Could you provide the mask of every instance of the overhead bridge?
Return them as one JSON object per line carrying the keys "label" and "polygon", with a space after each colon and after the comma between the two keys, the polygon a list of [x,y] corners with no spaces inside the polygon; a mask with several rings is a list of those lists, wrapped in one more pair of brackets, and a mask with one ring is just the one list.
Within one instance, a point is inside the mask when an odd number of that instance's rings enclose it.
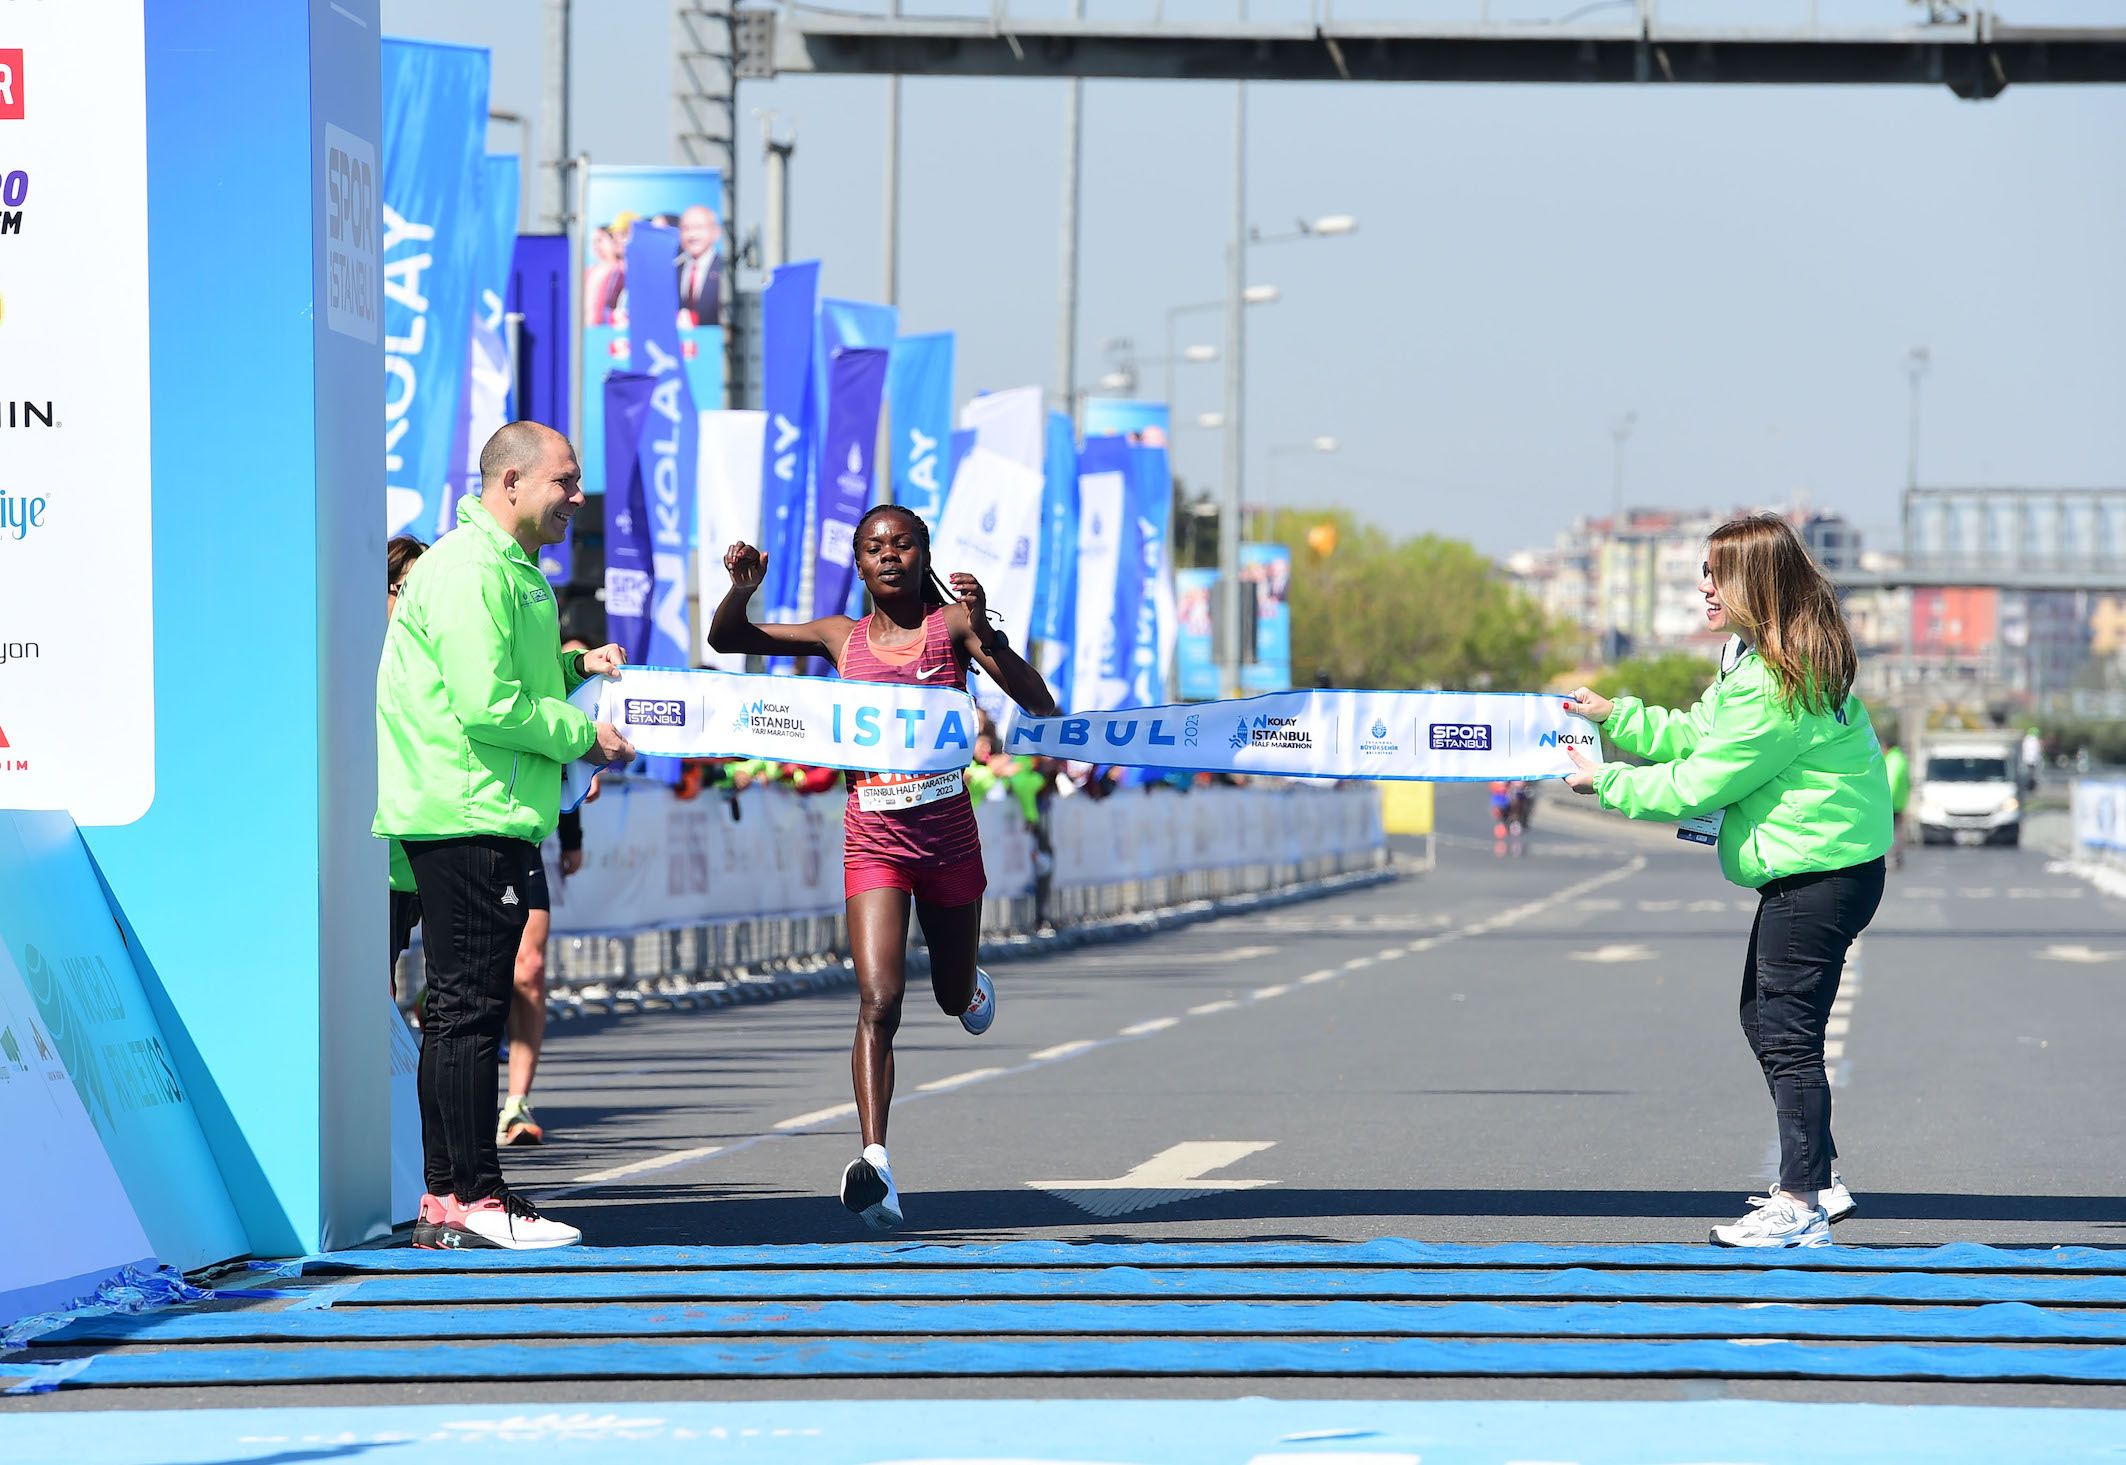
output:
{"label": "overhead bridge", "polygon": [[750,79],[793,73],[1045,78],[1655,85],[1943,85],[1966,99],[1992,98],[2011,85],[2126,83],[2126,27],[2017,27],[1986,11],[1953,14],[1938,23],[1856,28],[1663,24],[1648,3],[1630,20],[1595,24],[1313,19],[1307,22],[1126,22],[1014,16],[1003,4],[976,18],[866,16],[793,3],[776,8],[741,8],[734,17],[738,75]]}

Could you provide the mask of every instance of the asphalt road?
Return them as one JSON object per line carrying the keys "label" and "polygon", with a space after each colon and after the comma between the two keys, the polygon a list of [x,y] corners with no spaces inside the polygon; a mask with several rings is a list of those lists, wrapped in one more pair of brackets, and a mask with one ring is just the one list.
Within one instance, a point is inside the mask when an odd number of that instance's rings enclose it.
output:
{"label": "asphalt road", "polygon": [[[1735,1025],[1735,997],[1753,897],[1722,882],[1711,856],[1658,830],[1546,806],[1519,856],[1496,853],[1479,794],[1446,792],[1436,870],[1367,891],[997,969],[1000,1020],[978,1040],[913,991],[897,1047],[900,1089],[888,1138],[913,1237],[935,1240],[1415,1237],[1443,1241],[1697,1241],[1771,1176],[1772,1119],[1759,1077]],[[1915,849],[1855,959],[1834,1074],[1842,1172],[1862,1202],[1840,1241],[2105,1244],[2126,1241],[2120,1052],[2126,1051],[2125,960],[2126,908],[2024,851]],[[557,1030],[535,1096],[554,1143],[509,1154],[511,1174],[601,1244],[829,1242],[866,1235],[832,1196],[841,1169],[858,1149],[846,1070],[854,995],[846,991],[765,1006],[641,1017]],[[1200,1178],[1231,1188],[1104,1217],[1095,1193],[1041,1183],[1115,1181],[1179,1146],[1256,1146]],[[1147,1189],[1185,1190],[1186,1162],[1227,1154],[1196,1148],[1156,1170]]]}
{"label": "asphalt road", "polygon": [[[1546,805],[1520,851],[1497,849],[1479,791],[1446,789],[1435,869],[1364,891],[996,968],[1000,1019],[980,1040],[911,991],[889,1144],[915,1241],[1167,1240],[1699,1242],[1772,1175],[1773,1116],[1736,1024],[1735,999],[1753,897],[1722,883],[1711,853],[1583,808]],[[2023,850],[1914,849],[1849,969],[1833,1065],[1842,1171],[1861,1203],[1839,1242],[2119,1245],[2126,1240],[2120,1052],[2126,1051],[2126,908]],[[585,1020],[553,1029],[534,1100],[552,1143],[505,1155],[510,1177],[597,1245],[794,1243],[866,1240],[833,1191],[857,1144],[846,1070],[853,991],[763,1005]],[[2116,1390],[1879,1384],[1304,1379],[1252,1382],[1242,1392],[1304,1396],[1670,1398],[1729,1393],[1775,1398],[2115,1403]],[[541,1399],[862,1397],[912,1386],[845,1380],[742,1384],[567,1382],[542,1388]],[[1231,1382],[930,1380],[914,1391],[935,1397],[1236,1393]],[[316,1388],[99,1390],[47,1397],[32,1407],[316,1402]],[[406,1384],[328,1390],[335,1402],[523,1398],[523,1386]]]}

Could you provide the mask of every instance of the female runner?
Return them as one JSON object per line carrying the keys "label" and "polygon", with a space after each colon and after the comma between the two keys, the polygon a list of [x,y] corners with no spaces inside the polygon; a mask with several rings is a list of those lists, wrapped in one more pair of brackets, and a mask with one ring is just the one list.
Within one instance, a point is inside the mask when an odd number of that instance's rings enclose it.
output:
{"label": "female runner", "polygon": [[[851,774],[845,826],[845,906],[861,1001],[851,1064],[863,1149],[841,1177],[842,1203],[877,1231],[900,1226],[904,1218],[885,1143],[894,1079],[893,1038],[900,1022],[911,902],[930,953],[932,993],[941,1008],[978,1036],[994,1022],[997,1000],[991,979],[976,966],[982,898],[986,883],[976,822],[962,776]],[[741,541],[723,559],[733,585],[714,614],[709,640],[718,653],[830,658],[844,679],[964,689],[970,661],[978,665],[1029,714],[1051,717],[1059,712],[1046,684],[988,621],[985,591],[972,575],[954,573],[947,592],[931,567],[928,526],[908,508],[887,504],[867,512],[854,531],[854,564],[875,609],[858,621],[838,614],[798,624],[753,624],[746,613],[750,597],[763,578],[768,556]]]}

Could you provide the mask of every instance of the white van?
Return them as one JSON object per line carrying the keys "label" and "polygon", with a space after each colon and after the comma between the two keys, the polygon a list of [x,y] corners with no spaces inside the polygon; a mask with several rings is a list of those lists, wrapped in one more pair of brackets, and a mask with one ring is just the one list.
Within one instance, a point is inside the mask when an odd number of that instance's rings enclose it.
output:
{"label": "white van", "polygon": [[1971,736],[1942,738],[1925,745],[1915,779],[1911,813],[1924,843],[2019,845],[2021,809],[2019,747],[2012,737]]}

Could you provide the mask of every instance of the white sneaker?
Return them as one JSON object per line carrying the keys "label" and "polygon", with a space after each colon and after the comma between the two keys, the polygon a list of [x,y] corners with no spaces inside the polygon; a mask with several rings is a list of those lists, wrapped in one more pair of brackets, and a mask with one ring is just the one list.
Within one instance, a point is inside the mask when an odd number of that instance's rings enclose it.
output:
{"label": "white sneaker", "polygon": [[1831,1245],[1828,1219],[1823,1208],[1804,1208],[1784,1193],[1771,1196],[1765,1204],[1731,1225],[1712,1228],[1708,1236],[1713,1245],[1728,1248],[1811,1248]]}
{"label": "white sneaker", "polygon": [[972,1035],[979,1036],[987,1032],[996,1018],[997,999],[993,982],[987,973],[977,967],[974,994],[959,1020],[964,1029]]}
{"label": "white sneaker", "polygon": [[[1857,1203],[1835,1168],[1831,1176],[1831,1186],[1819,1193],[1819,1204],[1825,1210],[1829,1223],[1836,1224],[1857,1210]],[[1753,1208],[1760,1208],[1783,1191],[1776,1183],[1765,1196],[1750,1196],[1747,1203]]]}
{"label": "white sneaker", "polygon": [[530,1202],[511,1192],[505,1196],[484,1200],[466,1207],[461,1217],[445,1229],[456,1234],[447,1244],[456,1247],[488,1247],[530,1250],[559,1248],[579,1243],[583,1236],[578,1228],[543,1217]]}
{"label": "white sneaker", "polygon": [[890,1231],[902,1225],[904,1218],[899,1195],[892,1176],[887,1152],[882,1145],[865,1146],[860,1156],[846,1167],[841,1182],[841,1203],[873,1230]]}

